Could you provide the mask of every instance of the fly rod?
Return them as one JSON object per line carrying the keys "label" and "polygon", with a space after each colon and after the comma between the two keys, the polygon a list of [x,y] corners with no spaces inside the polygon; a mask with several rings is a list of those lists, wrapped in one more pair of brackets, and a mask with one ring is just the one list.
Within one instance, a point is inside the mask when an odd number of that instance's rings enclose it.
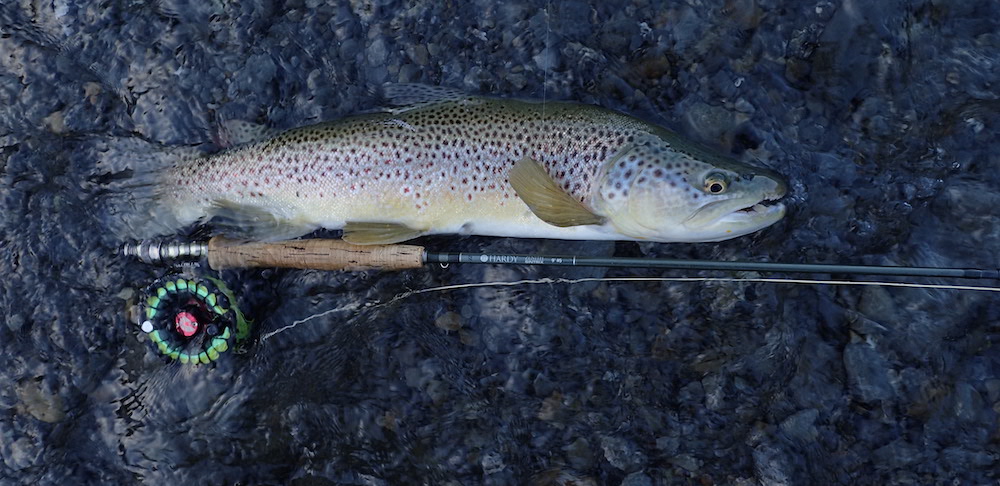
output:
{"label": "fly rod", "polygon": [[725,271],[745,271],[820,274],[837,274],[984,279],[1000,279],[1000,270],[994,269],[786,263],[692,260],[620,257],[599,257],[564,255],[479,253],[459,252],[431,252],[420,246],[410,245],[353,245],[337,239],[309,239],[272,242],[247,242],[215,237],[206,242],[184,243],[146,240],[123,245],[122,254],[152,264],[201,260],[205,258],[212,269],[267,267],[328,270],[398,270],[420,268],[429,264],[448,264],[452,263],[600,267],[617,267]]}

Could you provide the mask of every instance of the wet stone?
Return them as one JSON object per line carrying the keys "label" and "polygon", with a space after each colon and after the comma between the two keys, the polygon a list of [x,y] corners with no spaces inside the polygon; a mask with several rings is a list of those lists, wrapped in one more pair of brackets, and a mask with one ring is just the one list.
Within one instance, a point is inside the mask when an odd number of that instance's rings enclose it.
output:
{"label": "wet stone", "polygon": [[5,321],[10,331],[17,333],[23,326],[25,322],[24,316],[19,314],[15,314],[7,317]]}
{"label": "wet stone", "polygon": [[555,384],[544,373],[540,373],[535,378],[532,384],[535,396],[547,396],[555,391]]}
{"label": "wet stone", "polygon": [[593,466],[593,452],[590,443],[582,437],[575,440],[564,448],[566,460],[574,468],[580,470],[586,470]]}
{"label": "wet stone", "polygon": [[701,461],[689,454],[678,454],[670,459],[671,463],[680,468],[692,473],[697,473],[702,466],[702,461]]}
{"label": "wet stone", "polygon": [[874,451],[875,457],[883,464],[890,467],[906,467],[924,459],[924,455],[919,447],[902,439],[898,439]]}
{"label": "wet stone", "polygon": [[957,420],[968,422],[977,422],[981,413],[985,407],[981,395],[973,386],[968,383],[958,383],[953,393],[954,407],[954,415]]}
{"label": "wet stone", "polygon": [[895,395],[888,375],[889,363],[877,350],[864,343],[852,343],[847,346],[844,352],[843,359],[851,392],[858,399],[864,402],[873,402],[881,400],[886,400]]}
{"label": "wet stone", "polygon": [[614,437],[606,436],[601,439],[601,446],[604,452],[605,459],[614,467],[627,472],[635,471],[645,466],[647,459],[645,455],[635,444],[628,440]]}
{"label": "wet stone", "polygon": [[621,486],[653,486],[653,481],[649,476],[642,472],[636,472],[630,474],[622,481]]}
{"label": "wet stone", "polygon": [[793,471],[790,466],[788,457],[786,456],[785,451],[770,444],[762,444],[754,449],[753,453],[754,465],[756,477],[762,484],[793,484]]}
{"label": "wet stone", "polygon": [[26,412],[41,421],[52,423],[61,421],[66,417],[62,396],[58,394],[56,390],[50,390],[43,381],[27,380],[17,386],[17,391],[20,401]]}
{"label": "wet stone", "polygon": [[446,312],[439,316],[435,321],[435,326],[446,331],[456,331],[462,328],[461,316],[454,312]]}
{"label": "wet stone", "polygon": [[489,475],[495,474],[501,471],[506,467],[504,463],[503,456],[498,452],[493,451],[483,454],[480,461],[484,474]]}
{"label": "wet stone", "polygon": [[716,143],[723,138],[723,135],[733,128],[735,118],[733,113],[723,107],[711,105],[703,102],[697,102],[686,110],[685,122],[689,130],[690,135],[707,143]]}
{"label": "wet stone", "polygon": [[675,437],[660,437],[656,439],[656,446],[658,450],[667,455],[674,455],[679,450],[680,444],[680,440]]}
{"label": "wet stone", "polygon": [[987,398],[989,402],[994,403],[1000,401],[1000,379],[989,379],[984,382],[984,386],[987,392]]}
{"label": "wet stone", "polygon": [[559,53],[556,49],[549,47],[551,48],[546,48],[533,57],[533,60],[538,68],[544,71],[550,71],[556,68],[560,63]]}
{"label": "wet stone", "polygon": [[21,470],[36,465],[41,458],[42,450],[36,447],[33,441],[25,437],[22,437],[9,444],[0,447],[3,451],[3,461],[11,470]]}
{"label": "wet stone", "polygon": [[818,435],[818,431],[815,426],[815,422],[820,412],[815,409],[806,409],[798,412],[790,416],[783,421],[780,426],[782,431],[790,436],[794,437],[805,442],[810,442],[815,441]]}

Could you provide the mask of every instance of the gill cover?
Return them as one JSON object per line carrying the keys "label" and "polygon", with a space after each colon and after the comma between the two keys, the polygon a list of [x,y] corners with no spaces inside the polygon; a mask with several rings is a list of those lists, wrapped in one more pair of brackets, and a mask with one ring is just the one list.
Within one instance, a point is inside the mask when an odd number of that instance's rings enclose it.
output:
{"label": "gill cover", "polygon": [[759,204],[784,195],[784,183],[770,171],[755,168],[718,155],[681,140],[675,135],[650,134],[627,147],[604,165],[592,206],[606,217],[613,229],[631,238],[658,241],[696,242],[719,241],[747,234],[773,224],[784,215],[783,205],[764,207]]}

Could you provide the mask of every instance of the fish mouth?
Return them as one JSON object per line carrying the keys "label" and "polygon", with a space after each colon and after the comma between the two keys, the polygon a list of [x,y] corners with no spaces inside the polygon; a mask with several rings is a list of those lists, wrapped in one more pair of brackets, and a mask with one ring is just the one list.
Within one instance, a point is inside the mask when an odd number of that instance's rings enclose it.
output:
{"label": "fish mouth", "polygon": [[780,202],[776,199],[763,199],[755,204],[732,211],[717,220],[720,222],[748,222],[753,221],[768,220],[772,218],[779,219],[784,215],[786,208],[784,204]]}
{"label": "fish mouth", "polygon": [[703,227],[716,224],[744,226],[754,226],[758,229],[765,227],[779,220],[784,216],[786,209],[785,205],[777,201],[784,196],[784,191],[776,191],[754,199],[743,198],[718,201],[707,204],[696,211],[684,222],[684,226],[695,227]]}

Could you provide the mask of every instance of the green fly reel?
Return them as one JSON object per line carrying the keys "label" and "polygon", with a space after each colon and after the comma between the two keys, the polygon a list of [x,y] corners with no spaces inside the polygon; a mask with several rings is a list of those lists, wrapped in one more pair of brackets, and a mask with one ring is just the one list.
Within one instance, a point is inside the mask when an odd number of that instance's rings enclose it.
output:
{"label": "green fly reel", "polygon": [[174,275],[159,279],[146,288],[141,303],[140,326],[162,355],[185,364],[208,364],[219,359],[222,354],[241,344],[250,335],[250,325],[237,306],[233,292],[220,280],[212,277],[194,278]]}

